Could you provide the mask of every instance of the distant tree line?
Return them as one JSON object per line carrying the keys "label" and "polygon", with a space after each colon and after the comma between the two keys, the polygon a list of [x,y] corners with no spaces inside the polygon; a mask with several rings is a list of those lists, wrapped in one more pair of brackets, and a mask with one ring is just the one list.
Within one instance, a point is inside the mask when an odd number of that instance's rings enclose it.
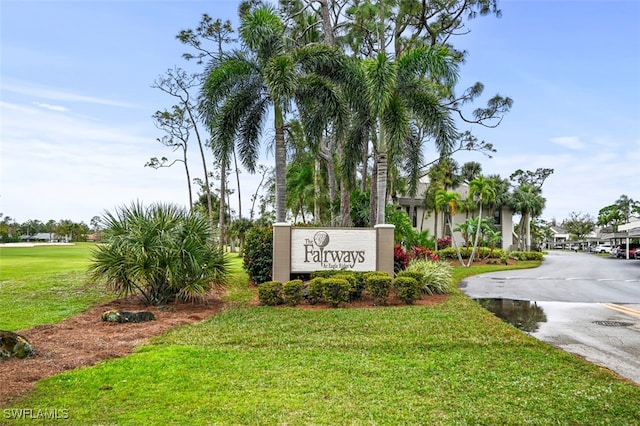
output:
{"label": "distant tree line", "polygon": [[10,216],[0,213],[0,242],[5,243],[23,241],[22,237],[33,236],[40,233],[45,233],[67,238],[71,242],[80,242],[87,241],[90,236],[98,236],[100,231],[100,218],[96,215],[88,225],[83,222],[78,223],[68,219],[56,221],[57,220],[48,220],[46,223],[36,219],[31,219],[21,223],[18,222]]}

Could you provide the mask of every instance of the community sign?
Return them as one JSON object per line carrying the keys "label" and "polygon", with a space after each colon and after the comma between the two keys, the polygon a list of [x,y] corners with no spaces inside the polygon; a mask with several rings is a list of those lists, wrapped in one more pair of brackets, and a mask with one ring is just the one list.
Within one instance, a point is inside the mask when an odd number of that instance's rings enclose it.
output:
{"label": "community sign", "polygon": [[377,253],[376,236],[376,229],[354,228],[291,228],[291,273],[305,273],[320,270],[335,270],[372,271],[376,270],[376,257]]}

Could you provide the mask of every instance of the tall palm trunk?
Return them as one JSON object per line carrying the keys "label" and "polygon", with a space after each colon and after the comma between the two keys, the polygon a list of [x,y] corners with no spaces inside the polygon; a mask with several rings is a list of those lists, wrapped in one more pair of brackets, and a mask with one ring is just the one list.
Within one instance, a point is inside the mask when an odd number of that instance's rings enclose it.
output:
{"label": "tall palm trunk", "polygon": [[378,163],[377,154],[374,153],[375,160],[373,164],[371,175],[371,185],[369,209],[370,217],[370,225],[373,226],[375,225],[377,220],[376,216],[377,212],[377,187]]}
{"label": "tall palm trunk", "polygon": [[462,257],[461,252],[458,246],[453,229],[453,215],[450,215],[451,219],[450,221],[445,220],[445,226],[449,225],[449,231],[450,229],[452,243],[456,251],[458,259],[461,265],[461,266],[465,267],[465,264]]}
{"label": "tall palm trunk", "polygon": [[368,171],[369,147],[369,143],[366,143],[364,149],[363,159],[362,172],[361,190],[364,194],[367,191]]}
{"label": "tall palm trunk", "polygon": [[[351,208],[350,197],[351,193],[350,188],[350,184],[344,177],[341,179],[340,188],[340,218],[339,225],[343,227],[349,227],[352,225],[351,218]],[[342,148],[338,146],[338,150],[340,157],[344,157],[344,153]]]}
{"label": "tall palm trunk", "polygon": [[226,228],[225,230],[226,202],[225,196],[226,194],[226,181],[227,159],[224,155],[221,162],[220,183],[219,210],[219,248],[224,251],[225,243],[225,236]]}
{"label": "tall palm trunk", "polygon": [[314,161],[314,195],[315,193],[314,202],[314,221],[316,224],[320,223],[321,214],[320,211],[320,204],[318,201],[319,194],[323,191],[320,186],[320,160],[317,156]]}
{"label": "tall palm trunk", "polygon": [[320,155],[325,161],[327,169],[329,195],[330,209],[330,222],[332,226],[336,225],[337,221],[335,208],[335,204],[338,198],[335,164],[333,156],[333,151],[328,139],[323,138],[320,147]]}
{"label": "tall palm trunk", "polygon": [[376,220],[375,224],[381,224],[385,223],[385,210],[386,200],[387,178],[387,153],[381,152],[378,157],[377,166],[377,187],[376,191],[377,195],[377,201]]}
{"label": "tall palm trunk", "polygon": [[470,267],[473,262],[474,257],[477,250],[478,243],[480,234],[481,233],[482,217],[482,208],[483,202],[482,198],[480,198],[479,203],[479,209],[478,222],[477,226],[476,233],[472,250],[470,257],[466,266]]}
{"label": "tall palm trunk", "polygon": [[437,245],[438,233],[438,219],[439,215],[438,210],[437,208],[434,208],[434,236],[436,239],[436,243]]}
{"label": "tall palm trunk", "polygon": [[385,224],[385,211],[386,201],[387,185],[388,169],[387,154],[386,137],[382,121],[382,117],[378,117],[379,133],[378,138],[379,150],[378,148],[377,173],[377,186],[376,190],[377,198],[377,207],[376,220],[375,224]]}
{"label": "tall palm trunk", "polygon": [[275,102],[274,105],[275,127],[275,148],[276,202],[276,222],[285,222],[286,218],[286,151],[284,129],[284,115],[282,106]]}
{"label": "tall palm trunk", "polygon": [[187,153],[186,148],[183,152],[183,161],[185,169],[187,184],[188,188],[189,204],[189,210],[192,211],[193,207],[193,198],[192,193],[191,182],[190,173],[187,161]]}
{"label": "tall palm trunk", "polygon": [[238,192],[238,218],[242,218],[242,209],[241,194],[241,190],[239,174],[239,169],[235,149],[233,149],[234,166],[236,171],[237,190]]}

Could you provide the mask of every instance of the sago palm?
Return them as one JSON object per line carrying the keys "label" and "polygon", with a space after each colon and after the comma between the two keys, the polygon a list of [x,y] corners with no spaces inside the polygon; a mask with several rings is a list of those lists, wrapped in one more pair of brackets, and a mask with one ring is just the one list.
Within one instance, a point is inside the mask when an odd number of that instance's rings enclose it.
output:
{"label": "sago palm", "polygon": [[207,218],[171,204],[154,204],[147,208],[139,203],[117,209],[115,213],[105,213],[104,243],[97,246],[92,255],[90,270],[92,278],[103,282],[118,295],[123,296],[140,293],[147,304],[162,304],[177,298],[185,300],[204,300],[209,290],[214,286],[224,285],[227,277],[228,263],[223,252],[212,243],[210,223]]}

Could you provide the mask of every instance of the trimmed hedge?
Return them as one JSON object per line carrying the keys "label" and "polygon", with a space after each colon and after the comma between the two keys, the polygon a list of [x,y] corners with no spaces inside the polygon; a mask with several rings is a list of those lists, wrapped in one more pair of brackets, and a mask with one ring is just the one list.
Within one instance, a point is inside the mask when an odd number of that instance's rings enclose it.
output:
{"label": "trimmed hedge", "polygon": [[332,307],[337,307],[348,302],[351,288],[351,285],[347,279],[335,277],[325,278],[323,282],[323,299]]}
{"label": "trimmed hedge", "polygon": [[323,292],[324,282],[326,278],[318,277],[314,277],[316,278],[311,279],[308,285],[307,290],[307,299],[310,304],[314,305],[321,301],[323,297]]}
{"label": "trimmed hedge", "polygon": [[373,272],[365,274],[365,284],[367,292],[370,296],[374,298],[374,303],[383,305],[387,304],[388,299],[392,283],[392,278],[387,274],[383,272]]}
{"label": "trimmed hedge", "polygon": [[297,305],[302,301],[303,297],[303,280],[297,279],[286,282],[282,287],[282,297],[285,303],[291,306]]}
{"label": "trimmed hedge", "polygon": [[[507,252],[502,249],[491,249],[487,247],[477,247],[476,259],[482,259],[486,258],[495,259],[499,259],[501,263],[506,263],[505,259],[510,258],[521,261],[530,260],[543,260],[543,252],[525,251],[517,251]],[[441,259],[449,259],[447,260],[457,259],[457,254],[454,247],[448,247],[437,251],[437,253]],[[462,258],[467,259],[470,257],[472,250],[462,247],[460,251]]]}
{"label": "trimmed hedge", "polygon": [[406,304],[409,305],[419,299],[421,294],[421,283],[414,278],[407,276],[398,276],[393,281],[393,285],[396,291],[396,297],[401,300]]}
{"label": "trimmed hedge", "polygon": [[[505,250],[498,248],[492,249],[488,247],[478,247],[476,251],[476,258],[492,258],[499,259],[505,255]],[[457,253],[455,247],[449,247],[436,251],[440,259],[457,259]],[[462,258],[467,259],[471,256],[472,248],[461,247],[460,251]]]}
{"label": "trimmed hedge", "polygon": [[543,253],[541,252],[525,251],[527,252],[521,251],[514,251],[508,253],[509,257],[521,261],[532,260],[543,261]]}
{"label": "trimmed hedge", "polygon": [[281,295],[282,287],[282,283],[279,281],[268,281],[262,283],[258,285],[258,294],[260,302],[265,305],[271,306],[275,306],[284,303],[284,299]]}

